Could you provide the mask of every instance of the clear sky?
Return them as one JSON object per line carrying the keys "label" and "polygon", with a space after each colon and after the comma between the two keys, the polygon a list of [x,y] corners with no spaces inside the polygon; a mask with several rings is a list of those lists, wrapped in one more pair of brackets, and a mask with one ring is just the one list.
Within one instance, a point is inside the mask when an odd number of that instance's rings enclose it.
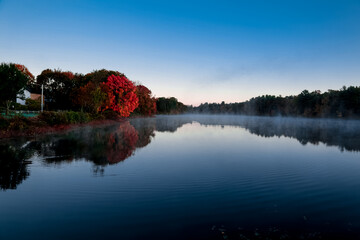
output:
{"label": "clear sky", "polygon": [[197,105],[203,102],[239,102],[262,94],[285,95],[299,94],[303,89],[325,91],[329,89],[339,89],[343,86],[360,85],[360,0],[323,1],[311,0],[295,0],[273,1],[267,0],[221,1],[203,0],[179,1],[171,0],[161,1],[127,0],[122,1],[98,0],[0,0],[0,62],[13,62],[23,64],[36,76],[46,68],[67,70],[80,73],[87,73],[97,69],[117,70],[126,74],[128,78],[149,87],[156,96],[174,96],[184,103]]}

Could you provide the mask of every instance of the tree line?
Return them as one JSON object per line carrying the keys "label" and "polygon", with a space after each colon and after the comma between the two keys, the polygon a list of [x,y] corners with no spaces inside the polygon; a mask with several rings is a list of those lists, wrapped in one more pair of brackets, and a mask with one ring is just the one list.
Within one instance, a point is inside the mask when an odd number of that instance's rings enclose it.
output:
{"label": "tree line", "polygon": [[[94,71],[87,74],[73,73],[69,71],[63,71],[59,69],[48,69],[44,70],[35,78],[24,65],[9,63],[2,63],[0,66],[0,104],[9,111],[12,103],[12,108],[22,108],[14,103],[17,95],[22,95],[25,88],[31,92],[40,93],[42,86],[45,98],[45,105],[44,109],[48,111],[77,111],[86,112],[92,114],[107,113],[111,112],[123,117],[127,117],[131,114],[138,115],[151,116],[157,113],[179,113],[185,110],[185,106],[174,98],[155,98],[150,90],[145,86],[140,84],[136,84],[127,78],[124,74],[117,71],[103,69]],[[40,99],[36,101],[28,99],[26,103],[28,109],[40,109]]]}
{"label": "tree line", "polygon": [[[360,117],[360,87],[344,87],[339,90],[329,90],[323,93],[317,90],[310,92],[306,89],[296,96],[284,96],[264,95],[256,97],[244,102],[226,103],[204,103],[197,107],[186,106],[173,97],[165,98],[166,97],[155,98],[150,89],[143,85],[134,83],[123,74],[117,71],[102,69],[86,74],[73,73],[69,71],[47,69],[43,71],[35,78],[24,65],[1,63],[0,68],[0,104],[8,110],[13,106],[16,95],[22,94],[25,88],[32,92],[41,93],[41,86],[44,86],[45,110],[52,111],[65,110],[63,111],[85,112],[91,114],[115,114],[122,117],[127,117],[131,115],[137,115],[150,116],[156,114],[176,114],[185,112],[221,114],[238,114],[264,116],[290,116],[313,117]],[[40,109],[40,99],[36,101],[28,99],[26,103],[28,109]]]}
{"label": "tree line", "polygon": [[238,114],[262,116],[283,116],[306,117],[335,117],[356,118],[360,117],[360,87],[353,86],[347,87],[345,86],[339,90],[329,90],[326,92],[322,93],[318,90],[310,92],[306,89],[299,94],[294,96],[286,96],[286,97],[270,95],[264,95],[252,98],[249,100],[244,102],[226,103],[204,103],[197,107],[189,107],[189,112],[199,113],[222,114]]}

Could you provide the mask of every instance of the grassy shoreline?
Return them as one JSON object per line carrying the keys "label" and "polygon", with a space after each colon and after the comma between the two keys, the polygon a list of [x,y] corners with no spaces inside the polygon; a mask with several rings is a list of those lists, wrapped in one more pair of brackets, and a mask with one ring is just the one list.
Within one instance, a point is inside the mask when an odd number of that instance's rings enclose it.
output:
{"label": "grassy shoreline", "polygon": [[35,137],[43,135],[58,133],[60,133],[73,130],[77,128],[88,126],[113,125],[111,124],[119,123],[123,121],[125,121],[125,119],[121,119],[115,120],[105,119],[107,120],[95,120],[85,123],[68,124],[64,124],[52,126],[34,127],[30,129],[22,130],[0,130],[0,140],[4,139],[8,139],[22,137]]}
{"label": "grassy shoreline", "polygon": [[26,118],[22,116],[15,116],[11,118],[0,117],[0,139],[14,138],[19,137],[34,137],[40,135],[50,134],[65,131],[84,126],[92,126],[101,125],[112,124],[123,121],[126,119],[113,114],[97,115],[91,115],[87,113],[79,112],[73,112],[42,112],[39,116]]}

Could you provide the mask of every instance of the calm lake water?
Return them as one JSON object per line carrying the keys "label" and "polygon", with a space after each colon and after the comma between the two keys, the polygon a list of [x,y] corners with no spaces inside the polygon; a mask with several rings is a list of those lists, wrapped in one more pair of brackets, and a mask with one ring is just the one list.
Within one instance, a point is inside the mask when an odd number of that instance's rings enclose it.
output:
{"label": "calm lake water", "polygon": [[0,239],[330,239],[360,239],[360,121],[278,118],[206,115],[183,115],[133,119],[112,125],[82,128],[64,133],[30,139],[0,140]]}

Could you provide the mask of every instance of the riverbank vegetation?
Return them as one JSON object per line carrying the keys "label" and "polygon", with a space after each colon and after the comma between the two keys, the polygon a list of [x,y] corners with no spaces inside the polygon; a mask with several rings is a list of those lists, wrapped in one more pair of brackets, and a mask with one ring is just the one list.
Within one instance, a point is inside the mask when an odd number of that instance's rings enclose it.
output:
{"label": "riverbank vegetation", "polygon": [[[96,120],[117,119],[133,116],[152,116],[157,113],[171,114],[184,112],[186,108],[184,104],[178,102],[176,98],[156,98],[152,93],[150,89],[143,85],[137,84],[130,80],[121,72],[103,69],[94,71],[85,75],[68,71],[46,69],[35,78],[26,67],[20,64],[2,63],[0,67],[0,108],[6,109],[5,114],[0,115],[0,129],[4,136],[4,131],[12,131],[16,130],[27,131],[34,128],[42,128],[45,126],[53,126],[71,124],[81,124]],[[13,114],[21,110],[39,111],[39,115],[33,118],[25,118],[21,113]],[[26,98],[24,92],[26,91],[37,94],[38,99]],[[16,98],[25,100],[25,104],[20,104],[16,102]],[[40,113],[41,103],[41,96],[43,96],[43,105],[44,111]],[[163,104],[163,99],[171,104]]]}
{"label": "riverbank vegetation", "polygon": [[177,114],[182,113],[187,111],[187,106],[180,102],[175,98],[173,97],[168,98],[160,97],[162,98],[158,98],[156,103],[156,107],[159,114]]}
{"label": "riverbank vegetation", "polygon": [[[82,124],[94,121],[100,121],[108,119],[117,120],[128,117],[143,116],[152,116],[156,114],[202,113],[221,114],[237,114],[263,116],[323,117],[342,118],[360,118],[360,87],[344,87],[339,90],[329,90],[323,93],[316,91],[310,92],[306,89],[297,95],[284,97],[280,96],[266,95],[256,97],[244,102],[228,103],[204,103],[197,107],[186,106],[173,97],[162,97],[156,98],[146,86],[132,82],[124,74],[117,71],[102,69],[86,74],[73,73],[68,71],[45,69],[36,78],[24,65],[1,63],[0,68],[0,108],[6,109],[0,117],[0,136],[8,136],[11,131],[23,131],[27,134],[42,131],[47,127],[54,127],[75,124]],[[24,91],[35,93],[37,99],[26,97]],[[38,111],[29,113],[33,117],[17,112],[21,110]],[[25,100],[22,104],[16,102],[16,97]],[[43,104],[44,111],[40,112],[41,105]],[[42,104],[39,96],[43,96]]]}

